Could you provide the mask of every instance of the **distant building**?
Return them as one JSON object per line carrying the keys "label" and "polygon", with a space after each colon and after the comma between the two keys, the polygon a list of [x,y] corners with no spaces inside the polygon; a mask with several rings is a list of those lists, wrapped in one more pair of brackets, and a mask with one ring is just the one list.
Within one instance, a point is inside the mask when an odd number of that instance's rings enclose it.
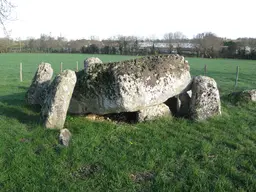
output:
{"label": "distant building", "polygon": [[[157,43],[151,42],[140,42],[139,45],[139,49],[141,50],[145,49],[148,50],[152,49],[152,48],[154,44],[154,48],[162,54],[166,54],[170,53],[170,44],[168,43],[163,43],[155,42]],[[184,50],[187,53],[192,53],[193,50],[195,45],[191,43],[171,43],[173,49],[172,53],[177,53],[177,48],[181,48],[183,53]]]}

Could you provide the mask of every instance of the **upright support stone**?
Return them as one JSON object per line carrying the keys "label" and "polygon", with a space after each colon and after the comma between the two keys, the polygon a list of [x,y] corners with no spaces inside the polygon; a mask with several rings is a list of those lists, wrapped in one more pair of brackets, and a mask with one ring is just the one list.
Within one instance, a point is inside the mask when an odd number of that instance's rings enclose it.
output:
{"label": "upright support stone", "polygon": [[53,128],[61,129],[63,128],[65,121],[67,112],[70,102],[72,95],[76,82],[76,75],[74,71],[69,70],[65,70],[55,78],[50,87],[49,93],[47,98],[46,98],[44,106],[42,108],[41,115],[41,119],[45,127],[48,128],[55,129]]}
{"label": "upright support stone", "polygon": [[147,107],[137,112],[138,120],[138,122],[148,121],[149,120],[153,120],[160,117],[165,117],[169,116],[170,117],[172,116],[171,112],[169,108],[166,104],[159,104],[159,105]]}
{"label": "upright support stone", "polygon": [[39,64],[38,68],[35,74],[31,84],[25,96],[25,99],[28,104],[32,104],[32,105],[36,104],[43,105],[51,80],[53,74],[53,70],[50,63],[42,63],[40,64]]}
{"label": "upright support stone", "polygon": [[217,87],[217,84],[214,79],[209,77],[203,76],[198,76],[193,79],[192,88],[192,96],[190,106],[190,117],[194,120],[204,120],[216,115],[220,115],[221,113],[221,105],[219,91]]}

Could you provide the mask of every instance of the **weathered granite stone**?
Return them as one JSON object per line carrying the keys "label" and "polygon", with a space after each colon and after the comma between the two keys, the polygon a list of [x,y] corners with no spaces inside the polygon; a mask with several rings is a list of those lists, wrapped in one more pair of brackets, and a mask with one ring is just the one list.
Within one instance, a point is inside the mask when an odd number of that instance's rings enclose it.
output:
{"label": "weathered granite stone", "polygon": [[46,97],[47,93],[51,80],[53,74],[53,70],[50,63],[41,63],[38,67],[31,84],[25,96],[25,99],[28,104],[33,104],[31,105],[38,104],[42,106]]}
{"label": "weathered granite stone", "polygon": [[138,119],[138,122],[148,121],[149,120],[153,120],[160,117],[165,117],[170,116],[172,115],[170,110],[168,106],[164,104],[159,104],[159,105],[147,107],[137,112]]}
{"label": "weathered granite stone", "polygon": [[253,90],[246,90],[238,92],[236,92],[229,94],[229,97],[231,101],[238,102],[250,102],[248,101],[256,102],[256,89],[251,89]]}
{"label": "weathered granite stone", "polygon": [[84,60],[84,70],[87,71],[91,70],[94,66],[95,68],[95,65],[104,63],[98,58],[96,57],[91,57]]}
{"label": "weathered granite stone", "polygon": [[67,112],[75,85],[76,81],[76,75],[74,71],[69,70],[65,70],[55,78],[50,87],[49,93],[42,108],[41,114],[41,118],[45,127],[48,128],[53,128],[62,129],[64,125],[66,117]]}
{"label": "weathered granite stone", "polygon": [[192,96],[190,106],[190,117],[194,120],[204,120],[216,115],[220,115],[221,113],[221,105],[219,91],[217,87],[217,84],[214,79],[209,77],[203,76],[196,76],[198,77],[194,77],[192,85]]}
{"label": "weathered granite stone", "polygon": [[151,56],[125,61],[96,65],[87,72],[81,71],[77,73],[77,83],[74,91],[69,110],[70,113],[81,114],[91,113],[102,114],[138,111],[145,108],[163,103],[169,98],[179,94],[185,90],[191,80],[190,72],[190,68],[188,64],[184,63],[184,57],[177,55],[161,55],[159,56]]}

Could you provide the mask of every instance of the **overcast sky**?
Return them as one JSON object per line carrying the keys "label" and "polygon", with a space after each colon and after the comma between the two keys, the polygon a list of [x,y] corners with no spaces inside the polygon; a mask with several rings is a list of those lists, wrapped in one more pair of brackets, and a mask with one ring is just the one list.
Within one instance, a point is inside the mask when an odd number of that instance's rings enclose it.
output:
{"label": "overcast sky", "polygon": [[[28,37],[39,37],[41,33],[50,34],[55,36],[61,35],[69,39],[87,38],[93,35],[102,38],[100,39],[120,34],[125,35],[132,35],[148,37],[154,36],[158,37],[162,37],[164,33],[169,32],[182,31],[187,37],[191,38],[198,33],[209,31],[213,32],[219,36],[228,38],[247,37],[256,37],[256,25],[255,21],[256,5],[256,0],[11,0],[17,6],[12,15],[15,20],[7,23],[7,27],[11,31],[11,37],[16,38],[20,37],[24,39]],[[4,36],[1,31],[0,36]]]}

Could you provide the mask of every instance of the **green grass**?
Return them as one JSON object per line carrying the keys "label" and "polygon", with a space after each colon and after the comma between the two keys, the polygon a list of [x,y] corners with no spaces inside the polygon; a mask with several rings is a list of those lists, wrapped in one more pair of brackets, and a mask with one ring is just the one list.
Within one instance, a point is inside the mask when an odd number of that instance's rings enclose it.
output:
{"label": "green grass", "polygon": [[[59,69],[59,64],[62,60],[64,68],[74,69],[78,60],[81,68],[84,55],[54,54],[50,55],[36,54],[0,54],[0,152],[0,191],[116,191],[255,191],[256,187],[256,103],[235,105],[222,98],[222,109],[223,115],[204,122],[196,123],[187,120],[173,118],[173,120],[162,118],[154,121],[132,125],[122,124],[116,124],[108,122],[93,122],[81,117],[68,116],[65,125],[73,134],[71,145],[67,149],[58,144],[58,131],[44,129],[38,124],[39,116],[38,109],[28,106],[24,102],[24,95],[30,83],[38,64],[42,61],[51,63],[56,73]],[[216,79],[220,88],[222,96],[233,91],[236,66],[240,65],[240,80],[237,89],[256,88],[255,82],[256,61],[224,60],[220,59],[214,60],[189,58],[192,75],[203,74],[204,63],[208,65],[208,75]],[[110,56],[98,56],[104,61],[110,61],[126,59],[130,57]],[[19,82],[19,62],[23,62],[24,74],[24,82]],[[137,175],[144,173],[149,176],[137,181],[132,180],[131,175]],[[79,172],[79,168],[84,168],[84,172]]]}

